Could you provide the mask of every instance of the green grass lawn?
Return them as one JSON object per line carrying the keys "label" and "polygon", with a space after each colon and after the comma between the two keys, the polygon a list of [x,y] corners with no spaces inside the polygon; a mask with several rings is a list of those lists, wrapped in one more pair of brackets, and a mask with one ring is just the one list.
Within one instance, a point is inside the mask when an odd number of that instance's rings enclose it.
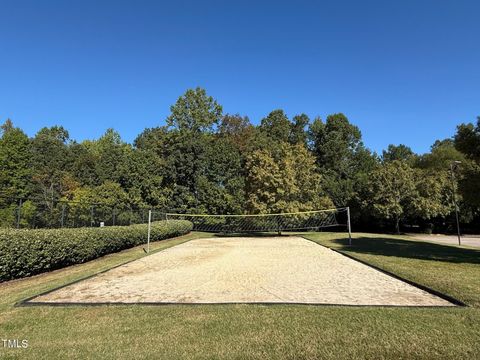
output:
{"label": "green grass lawn", "polygon": [[[322,245],[334,248],[403,277],[454,297],[466,303],[469,307],[447,308],[405,308],[278,305],[203,305],[133,306],[15,307],[16,302],[39,293],[145,255],[141,246],[83,264],[26,279],[0,284],[0,339],[28,339],[28,349],[5,349],[0,341],[0,358],[37,359],[55,359],[78,358],[84,359],[233,358],[240,359],[247,358],[276,359],[284,358],[381,359],[441,358],[456,359],[475,359],[480,353],[480,250],[412,241],[405,237],[365,234],[356,234],[352,247],[348,247],[343,234],[323,233],[309,233],[305,237]],[[206,234],[193,233],[183,237],[152,244],[152,250],[157,251]]]}

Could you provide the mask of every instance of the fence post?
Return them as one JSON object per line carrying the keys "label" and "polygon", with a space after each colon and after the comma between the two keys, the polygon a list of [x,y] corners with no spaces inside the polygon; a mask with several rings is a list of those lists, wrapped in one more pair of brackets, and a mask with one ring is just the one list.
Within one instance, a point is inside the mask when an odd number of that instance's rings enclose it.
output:
{"label": "fence post", "polygon": [[21,214],[21,210],[23,202],[22,198],[21,200],[20,198],[18,207],[17,212],[17,219],[16,228],[18,229],[20,226]]}

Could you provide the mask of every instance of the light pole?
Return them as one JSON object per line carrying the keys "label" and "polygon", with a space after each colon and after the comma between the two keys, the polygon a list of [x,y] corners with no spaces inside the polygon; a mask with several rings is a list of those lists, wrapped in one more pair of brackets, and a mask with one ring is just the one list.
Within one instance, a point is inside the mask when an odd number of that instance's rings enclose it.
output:
{"label": "light pole", "polygon": [[458,240],[458,244],[461,245],[460,225],[459,224],[459,215],[458,206],[456,200],[456,189],[455,182],[456,184],[455,178],[454,169],[457,165],[461,163],[461,161],[453,161],[450,165],[451,174],[452,186],[453,200],[455,208],[456,219],[457,231]]}

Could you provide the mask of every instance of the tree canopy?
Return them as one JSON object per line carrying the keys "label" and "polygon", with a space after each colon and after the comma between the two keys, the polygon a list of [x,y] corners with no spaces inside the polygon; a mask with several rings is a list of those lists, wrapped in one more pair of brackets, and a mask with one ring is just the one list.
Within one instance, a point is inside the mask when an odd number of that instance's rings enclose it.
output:
{"label": "tree canopy", "polygon": [[138,135],[133,144],[126,143],[117,131],[109,129],[99,138],[78,142],[71,138],[68,131],[60,125],[41,129],[31,139],[8,118],[1,127],[0,148],[0,225],[13,226],[21,205],[21,226],[53,226],[62,212],[62,202],[71,202],[70,212],[77,214],[79,224],[89,220],[87,214],[95,204],[97,211],[115,208],[127,209],[153,207],[173,211],[231,214],[284,212],[350,206],[355,227],[367,229],[389,228],[398,231],[404,226],[416,226],[444,231],[450,229],[453,218],[453,190],[459,200],[463,224],[473,229],[478,229],[480,210],[480,117],[475,123],[461,123],[453,137],[436,141],[427,154],[417,154],[405,144],[390,145],[379,156],[364,145],[361,130],[342,113],[328,115],[324,121],[319,116],[312,120],[304,112],[290,117],[281,109],[274,109],[255,126],[248,117],[237,114],[223,114],[223,107],[202,88],[188,89],[170,108],[170,114],[156,127],[146,129]]}

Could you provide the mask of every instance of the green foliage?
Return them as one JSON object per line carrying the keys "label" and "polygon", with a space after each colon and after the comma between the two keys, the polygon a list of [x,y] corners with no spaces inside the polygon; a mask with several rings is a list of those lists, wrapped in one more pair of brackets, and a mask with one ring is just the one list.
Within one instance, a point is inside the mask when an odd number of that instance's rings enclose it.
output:
{"label": "green foliage", "polygon": [[378,160],[375,155],[365,148],[361,140],[361,133],[358,127],[351,124],[345,115],[340,113],[328,116],[325,123],[320,118],[316,118],[310,126],[308,133],[310,147],[317,160],[318,165],[323,176],[324,188],[336,206],[351,206],[354,216],[361,212],[360,206],[362,193],[364,194],[367,186],[368,174],[377,167]]}
{"label": "green foliage", "polygon": [[400,220],[406,216],[406,212],[415,196],[415,174],[414,170],[410,168],[406,162],[395,160],[385,164],[372,172],[370,182],[370,193],[367,201],[374,213],[379,217],[385,219],[393,219],[396,231],[398,234]]}
{"label": "green foliage", "polygon": [[467,160],[462,161],[459,186],[460,191],[464,201],[464,208],[477,217],[477,222],[479,221],[478,216],[480,213],[480,132],[480,117],[477,117],[477,121],[476,125],[471,123],[467,124],[462,124],[457,127],[457,132],[454,137],[454,147],[463,154]]}
{"label": "green foliage", "polygon": [[424,220],[430,220],[439,217],[445,218],[453,212],[452,187],[449,171],[432,171],[416,170],[415,190],[416,190],[415,194],[410,205],[409,214],[411,218],[416,218]]}
{"label": "green foliage", "polygon": [[69,134],[63,127],[55,126],[50,128],[42,128],[32,140],[33,164],[37,171],[52,181],[51,177],[57,173],[62,172],[69,160],[67,147],[65,145],[69,139]]}
{"label": "green foliage", "polygon": [[3,206],[0,210],[0,228],[3,228],[16,227],[17,217],[18,205],[17,205],[13,203],[8,206]]}
{"label": "green foliage", "polygon": [[259,127],[260,131],[267,135],[270,140],[276,142],[288,142],[292,125],[288,118],[285,114],[283,110],[278,109],[273,111],[266,117],[262,119]]}
{"label": "green foliage", "polygon": [[[53,200],[57,199],[63,196],[70,190],[71,181],[71,176],[67,170],[69,162],[69,157],[67,143],[69,139],[69,134],[63,127],[56,126],[49,128],[43,128],[36,134],[31,143],[32,151],[32,163],[34,172],[32,177],[33,183],[33,192],[36,196],[35,197],[42,200],[48,208],[49,213],[53,213],[54,209]],[[51,225],[50,219],[46,219],[45,223]]]}
{"label": "green foliage", "polygon": [[[132,145],[124,142],[115,130],[109,129],[99,139],[85,140],[80,143],[70,140],[68,132],[61,126],[42,128],[31,140],[8,119],[1,127],[0,150],[0,226],[16,226],[19,200],[24,201],[19,222],[21,227],[57,227],[67,218],[65,226],[84,226],[100,222],[128,224],[140,220],[130,209],[154,207],[180,212],[203,212],[225,214],[306,210],[334,206],[350,206],[354,225],[373,229],[380,223],[392,221],[398,225],[402,219],[413,225],[424,225],[427,221],[447,227],[452,213],[452,189],[456,188],[463,221],[480,231],[480,122],[459,125],[455,137],[435,142],[428,153],[418,156],[406,145],[390,145],[380,157],[364,146],[360,130],[342,113],[328,115],[324,121],[317,117],[311,124],[307,115],[301,114],[289,119],[282,109],[273,110],[256,126],[251,124],[248,118],[240,115],[222,115],[222,106],[202,88],[188,89],[172,107],[165,125],[146,129],[137,137]],[[462,163],[454,169],[453,183],[449,175],[451,165],[455,160]]]}
{"label": "green foliage", "polygon": [[178,98],[177,103],[170,108],[171,114],[167,119],[167,125],[181,131],[190,131],[195,133],[207,131],[211,131],[215,125],[219,122],[222,114],[222,106],[217,103],[215,99],[207,95],[204,89],[197,87],[195,90],[191,89],[187,90],[185,94]]}
{"label": "green foliage", "polygon": [[352,125],[344,114],[341,113],[328,116],[325,123],[319,118],[316,118],[312,124],[309,131],[312,144],[313,151],[317,157],[319,165],[324,168],[328,168],[341,175],[348,173],[349,167],[356,152],[363,147],[361,140],[361,133],[357,126]]}
{"label": "green foliage", "polygon": [[123,189],[127,192],[130,203],[138,206],[147,204],[152,205],[157,207],[161,206],[165,207],[167,202],[166,195],[163,186],[165,161],[154,152],[137,149],[128,148],[125,155],[125,160],[121,163],[119,167],[121,175],[119,181]]}
{"label": "green foliage", "polygon": [[218,133],[220,137],[227,139],[239,150],[242,154],[246,152],[254,136],[256,129],[249,121],[248,117],[242,117],[239,115],[225,115],[222,119],[218,129]]}
{"label": "green foliage", "polygon": [[396,232],[400,231],[400,222],[407,217],[411,219],[430,220],[439,217],[447,217],[452,211],[452,190],[448,171],[430,171],[411,168],[406,161],[393,160],[385,163],[374,171],[371,176],[367,203],[378,218],[382,219],[393,220]]}
{"label": "green foliage", "polygon": [[205,148],[197,183],[198,199],[200,206],[199,210],[213,214],[241,214],[245,200],[245,182],[243,174],[242,161],[241,153],[228,138],[215,136],[210,138]]}
{"label": "green foliage", "polygon": [[453,143],[449,141],[437,141],[432,147],[431,152],[424,155],[419,158],[417,162],[417,166],[424,169],[439,170],[449,170],[452,162],[457,161],[465,161],[465,156],[459,151],[455,148]]}
{"label": "green foliage", "polygon": [[390,143],[387,150],[382,152],[382,160],[385,162],[389,162],[397,160],[402,161],[413,162],[415,159],[415,155],[411,148],[405,145],[401,144],[397,146]]}
{"label": "green foliage", "polygon": [[[115,252],[141,244],[146,242],[147,234],[147,224],[124,227],[84,228],[70,229],[53,229],[19,230],[5,229],[0,231],[0,282],[28,276],[74,264],[78,264]],[[178,220],[154,222],[151,228],[151,241],[157,241],[185,234],[192,230],[192,225],[189,221]]]}
{"label": "green foliage", "polygon": [[98,169],[98,155],[93,153],[92,142],[88,141],[85,141],[81,143],[74,142],[70,145],[69,150],[70,160],[68,167],[70,174],[82,184],[88,186],[93,186],[101,184],[100,176]]}
{"label": "green foliage", "polygon": [[[89,225],[93,221],[93,225],[97,225],[101,221],[108,223],[113,223],[113,218],[115,209],[119,213],[123,210],[128,209],[130,205],[127,193],[123,190],[121,186],[114,182],[108,181],[101,185],[96,187],[83,187],[75,189],[72,194],[72,201],[69,205],[69,217],[72,222],[67,225],[72,226],[82,226]],[[122,223],[122,219],[117,219],[117,224]]]}
{"label": "green foliage", "polygon": [[112,129],[108,129],[105,134],[92,144],[93,145],[90,150],[96,158],[96,168],[100,183],[107,181],[121,182],[124,175],[122,171],[123,170],[123,166],[128,160],[131,146],[125,143],[121,139],[120,134]]}
{"label": "green foliage", "polygon": [[153,153],[159,156],[163,154],[165,146],[167,146],[167,140],[169,132],[168,127],[162,126],[163,127],[149,128],[145,129],[142,133],[138,135],[134,142],[134,146],[138,149]]}
{"label": "green foliage", "polygon": [[300,144],[307,145],[307,138],[308,134],[305,130],[308,125],[310,121],[309,117],[305,114],[302,114],[294,116],[290,134],[289,138],[289,142],[293,144]]}
{"label": "green foliage", "polygon": [[454,143],[456,148],[468,157],[480,163],[480,117],[477,117],[477,121],[476,125],[470,123],[466,124],[462,124],[457,127],[457,132],[454,137]]}
{"label": "green foliage", "polygon": [[8,119],[2,127],[2,135],[0,141],[0,208],[8,206],[13,203],[16,204],[18,198],[22,198],[28,195],[31,182],[32,171],[31,166],[31,151],[30,142],[27,136],[19,128],[14,128],[11,121]]}
{"label": "green foliage", "polygon": [[466,205],[478,213],[480,208],[480,164],[473,162],[467,162],[464,164],[462,164],[462,176],[459,182],[459,189],[463,199]]}
{"label": "green foliage", "polygon": [[29,224],[31,224],[33,219],[36,215],[37,208],[33,202],[29,200],[28,200],[24,202],[23,201],[20,212],[20,217],[19,228],[25,228],[29,227]]}
{"label": "green foliage", "polygon": [[289,145],[283,142],[275,153],[268,150],[257,150],[248,156],[246,165],[247,195],[247,209],[252,213],[285,212],[291,212],[333,207],[332,203],[322,190],[321,185],[321,177],[316,170],[315,159],[303,145]]}

